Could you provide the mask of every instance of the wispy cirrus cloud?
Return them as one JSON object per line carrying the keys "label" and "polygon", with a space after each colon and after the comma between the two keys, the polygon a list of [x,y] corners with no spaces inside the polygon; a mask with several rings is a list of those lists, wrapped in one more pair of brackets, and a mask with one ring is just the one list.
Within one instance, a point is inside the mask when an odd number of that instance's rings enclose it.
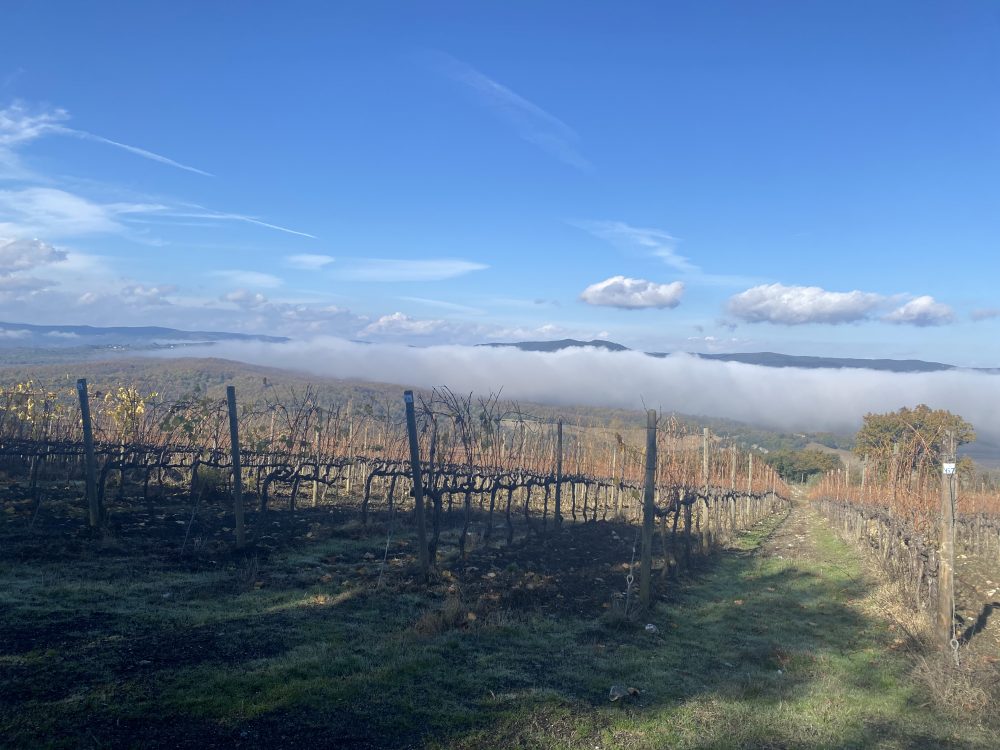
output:
{"label": "wispy cirrus cloud", "polygon": [[16,102],[0,110],[0,148],[13,146],[25,143],[47,135],[57,135],[68,136],[112,146],[155,162],[204,176],[214,176],[209,172],[180,162],[149,150],[114,140],[86,131],[68,127],[64,123],[70,119],[69,112],[60,108],[51,108],[32,111],[23,102]]}
{"label": "wispy cirrus cloud", "polygon": [[581,300],[591,305],[615,307],[625,309],[674,308],[678,306],[684,291],[684,284],[677,281],[665,284],[658,283],[642,279],[635,279],[619,275],[588,286],[581,294]]}
{"label": "wispy cirrus cloud", "polygon": [[973,321],[979,322],[993,319],[1000,318],[1000,308],[981,308],[971,311],[970,316]]}
{"label": "wispy cirrus cloud", "polygon": [[570,224],[575,226],[628,252],[640,251],[643,255],[649,255],[657,258],[678,271],[689,273],[698,273],[701,269],[685,257],[677,253],[676,248],[678,240],[667,232],[659,229],[636,227],[620,221],[574,221]]}
{"label": "wispy cirrus cloud", "polygon": [[160,212],[162,216],[179,219],[199,219],[209,221],[233,221],[246,223],[270,229],[289,234],[314,239],[318,238],[314,235],[309,233],[264,221],[258,217],[238,213],[217,211],[199,206],[190,206],[178,208],[166,208]]}
{"label": "wispy cirrus cloud", "polygon": [[401,300],[412,302],[428,307],[437,308],[464,314],[479,315],[486,314],[483,309],[448,301],[409,296],[398,297]]}
{"label": "wispy cirrus cloud", "polygon": [[85,131],[68,128],[57,128],[52,132],[73,136],[81,139],[112,146],[153,161],[182,170],[208,177],[215,177],[212,173],[203,170],[174,160],[157,153],[145,149],[120,142]]}
{"label": "wispy cirrus cloud", "polygon": [[114,233],[123,229],[122,218],[127,215],[157,212],[165,208],[159,205],[136,203],[98,203],[71,192],[51,187],[32,187],[16,190],[0,190],[0,234],[22,237],[29,236],[65,237],[101,233]]}
{"label": "wispy cirrus cloud", "polygon": [[195,212],[165,203],[123,202],[103,203],[91,200],[76,193],[53,187],[29,187],[15,190],[0,190],[0,235],[66,237],[105,233],[120,233],[131,223],[149,223],[184,224],[189,218],[210,222],[243,222],[286,233],[315,239],[314,235],[262,221],[254,217],[205,209]]}
{"label": "wispy cirrus cloud", "polygon": [[21,184],[15,190],[0,191],[0,234],[64,236],[83,234],[121,232],[125,216],[134,224],[162,222],[179,226],[192,221],[208,223],[240,222],[315,240],[312,234],[268,221],[258,216],[229,211],[220,211],[196,204],[169,200],[108,203],[86,197],[87,190],[60,184],[67,180],[54,180],[35,173],[21,162],[18,151],[28,144],[47,136],[63,136],[110,145],[146,159],[180,169],[208,176],[208,172],[174,160],[155,152],[65,125],[70,116],[64,109],[48,107],[31,108],[19,101],[0,109],[0,180]]}
{"label": "wispy cirrus cloud", "polygon": [[0,78],[0,88],[8,88],[14,85],[15,83],[27,70],[23,67],[20,66],[15,69],[7,73]]}
{"label": "wispy cirrus cloud", "polygon": [[276,288],[282,286],[285,282],[279,277],[271,274],[255,271],[234,269],[236,270],[219,270],[210,272],[210,276],[219,278],[235,286],[258,288]]}
{"label": "wispy cirrus cloud", "polygon": [[319,270],[333,263],[336,259],[328,255],[318,254],[297,254],[284,257],[286,265],[299,270],[303,270],[314,271]]}
{"label": "wispy cirrus cloud", "polygon": [[447,75],[467,87],[481,103],[488,107],[515,129],[520,137],[563,162],[578,169],[586,171],[592,169],[592,165],[578,150],[579,137],[573,129],[552,114],[466,63],[444,53],[438,53],[435,57],[439,68]]}
{"label": "wispy cirrus cloud", "polygon": [[570,225],[583,230],[594,236],[604,240],[627,254],[657,258],[683,276],[684,281],[692,285],[715,287],[736,287],[759,283],[760,279],[744,275],[709,273],[677,251],[678,239],[665,230],[655,228],[634,226],[622,221],[591,221],[568,221]]}
{"label": "wispy cirrus cloud", "polygon": [[342,260],[335,274],[340,279],[349,281],[378,282],[433,281],[452,279],[473,272],[487,269],[489,265],[460,259],[398,259],[355,258]]}

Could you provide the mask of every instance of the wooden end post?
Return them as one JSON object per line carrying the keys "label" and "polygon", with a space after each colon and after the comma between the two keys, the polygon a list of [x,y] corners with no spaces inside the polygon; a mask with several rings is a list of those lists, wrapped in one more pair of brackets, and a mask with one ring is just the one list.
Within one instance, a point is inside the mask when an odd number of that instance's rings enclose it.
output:
{"label": "wooden end post", "polygon": [[229,384],[226,390],[229,425],[230,429],[233,489],[236,541],[237,549],[245,546],[246,541],[243,496],[241,459],[235,387]]}
{"label": "wooden end post", "polygon": [[642,536],[641,562],[640,573],[640,604],[643,610],[648,610],[650,602],[651,554],[655,517],[655,488],[657,456],[656,434],[657,424],[656,410],[647,410],[647,437]]}
{"label": "wooden end post", "polygon": [[91,528],[96,528],[100,525],[102,516],[99,497],[97,491],[97,474],[95,450],[91,417],[86,379],[80,378],[77,382],[77,390],[80,404],[85,454],[86,492],[88,507],[89,524]]}
{"label": "wooden end post", "polygon": [[555,508],[554,523],[557,528],[561,526],[563,520],[561,512],[561,493],[563,470],[563,422],[560,418],[557,423],[556,462]]}
{"label": "wooden end post", "polygon": [[404,395],[407,429],[409,444],[414,498],[418,540],[418,555],[421,574],[426,583],[429,572],[429,551],[427,543],[421,470],[414,406],[413,391],[407,390]]}
{"label": "wooden end post", "polygon": [[939,594],[937,620],[940,640],[945,649],[951,648],[954,637],[954,540],[956,469],[956,453],[954,433],[949,431],[945,440],[945,450],[943,458],[941,492],[941,516],[939,550],[939,573],[938,584]]}

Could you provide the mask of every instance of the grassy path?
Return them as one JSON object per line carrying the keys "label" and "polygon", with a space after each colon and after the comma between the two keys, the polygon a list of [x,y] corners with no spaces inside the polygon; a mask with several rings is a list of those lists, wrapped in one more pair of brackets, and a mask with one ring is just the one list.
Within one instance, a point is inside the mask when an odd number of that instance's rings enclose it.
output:
{"label": "grassy path", "polygon": [[[806,504],[798,503],[786,518],[771,518],[713,559],[692,580],[671,585],[667,596],[643,622],[509,610],[485,611],[475,620],[445,580],[435,597],[410,589],[356,584],[350,573],[372,544],[368,539],[329,538],[267,561],[267,587],[234,586],[230,572],[149,571],[144,558],[90,556],[75,563],[13,562],[0,566],[0,747],[76,747],[471,748],[883,748],[996,747],[995,736],[960,711],[945,714],[926,699],[902,640],[876,606],[878,587],[864,575],[859,560]],[[611,686],[636,687],[640,695],[609,702]],[[594,585],[611,591],[622,584],[596,579]],[[457,611],[442,619],[448,601],[458,601]],[[345,574],[331,583],[325,569]],[[330,559],[349,561],[334,570]]]}
{"label": "grassy path", "polygon": [[[650,619],[662,630],[653,643],[643,644],[641,634],[619,641],[616,654],[577,665],[591,676],[587,683],[625,682],[644,691],[631,705],[600,706],[553,700],[563,709],[542,717],[512,709],[505,730],[489,729],[458,744],[471,747],[489,747],[491,738],[526,746],[664,748],[768,747],[837,748],[996,747],[996,736],[958,711],[944,715],[926,700],[920,684],[911,676],[914,655],[903,652],[904,641],[877,609],[874,583],[866,580],[856,556],[806,503],[797,503],[784,521],[751,533],[715,567],[657,609]],[[574,714],[592,729],[588,737],[559,735],[574,723]],[[585,694],[579,681],[563,686],[567,693]]]}

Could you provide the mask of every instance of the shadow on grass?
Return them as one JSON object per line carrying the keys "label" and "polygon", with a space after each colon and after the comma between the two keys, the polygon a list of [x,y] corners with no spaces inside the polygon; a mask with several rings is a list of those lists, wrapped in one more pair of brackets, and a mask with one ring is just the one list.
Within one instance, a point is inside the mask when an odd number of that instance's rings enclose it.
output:
{"label": "shadow on grass", "polygon": [[988,625],[991,614],[995,611],[1000,609],[1000,602],[992,602],[985,604],[973,624],[967,627],[962,633],[958,640],[961,645],[966,645],[970,643],[973,637],[982,632]]}
{"label": "shadow on grass", "polygon": [[[349,598],[322,598],[290,569],[269,584],[269,593],[206,592],[216,602],[191,601],[211,616],[209,624],[185,622],[183,610],[171,609],[172,621],[156,622],[155,614],[119,612],[112,621],[66,628],[63,641],[56,626],[28,648],[0,653],[17,658],[21,672],[3,688],[60,679],[74,688],[59,696],[19,694],[0,711],[0,726],[15,747],[76,746],[78,737],[103,746],[296,747],[604,747],[864,747],[891,740],[889,747],[947,746],[952,739],[913,715],[919,710],[905,682],[907,663],[891,651],[893,636],[850,604],[866,595],[864,584],[840,565],[827,567],[730,550],[704,561],[696,579],[669,585],[648,619],[634,624],[613,617],[483,608],[464,599],[460,580],[429,595],[404,588],[359,591]],[[440,611],[445,601],[461,603],[456,616],[439,631],[427,633],[414,626],[430,611]],[[639,698],[609,703],[608,692],[612,684],[639,688]],[[311,566],[330,551],[318,549],[296,557],[296,566]],[[273,597],[249,614],[239,614],[247,598]]]}

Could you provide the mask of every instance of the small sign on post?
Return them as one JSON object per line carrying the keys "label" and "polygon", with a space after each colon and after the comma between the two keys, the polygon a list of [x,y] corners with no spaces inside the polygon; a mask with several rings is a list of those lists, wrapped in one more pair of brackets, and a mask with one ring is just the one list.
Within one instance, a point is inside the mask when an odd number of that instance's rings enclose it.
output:
{"label": "small sign on post", "polygon": [[955,638],[954,551],[956,447],[954,433],[949,431],[945,440],[944,450],[945,454],[942,464],[940,540],[939,545],[938,601],[937,624],[942,647],[957,650],[958,642]]}

